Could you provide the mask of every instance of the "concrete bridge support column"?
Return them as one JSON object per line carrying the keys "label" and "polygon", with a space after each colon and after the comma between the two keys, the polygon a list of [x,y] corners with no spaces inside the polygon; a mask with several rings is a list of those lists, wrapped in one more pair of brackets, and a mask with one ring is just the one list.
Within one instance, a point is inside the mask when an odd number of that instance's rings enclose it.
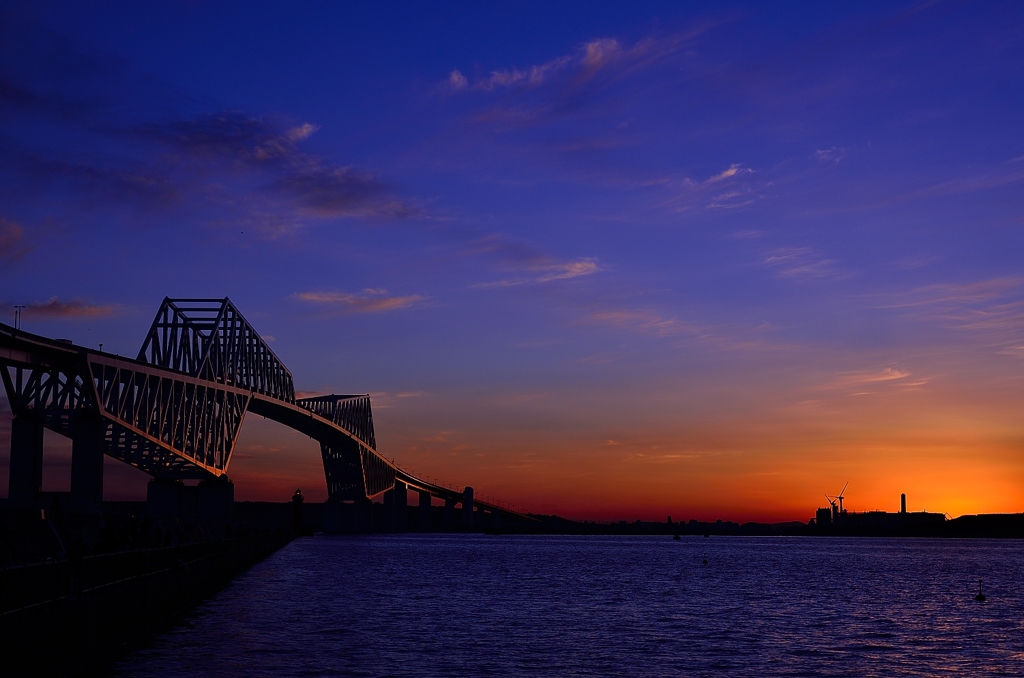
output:
{"label": "concrete bridge support column", "polygon": [[351,504],[352,526],[352,532],[360,534],[368,534],[373,532],[373,504],[371,500],[366,497]]}
{"label": "concrete bridge support column", "polygon": [[393,531],[398,532],[407,532],[408,516],[407,506],[408,504],[408,487],[404,482],[396,480],[394,490],[394,524]]}
{"label": "concrete bridge support column", "polygon": [[462,519],[463,527],[470,528],[473,526],[474,503],[473,496],[474,492],[472,487],[467,486],[464,490],[462,505]]}
{"label": "concrete bridge support column", "polygon": [[325,502],[323,509],[323,531],[329,534],[365,534],[373,532],[373,503],[367,498],[350,503],[342,502]]}
{"label": "concrete bridge support column", "polygon": [[44,428],[42,419],[30,414],[22,414],[13,418],[11,433],[11,451],[9,471],[9,501],[12,506],[33,506],[41,489],[42,481],[42,465]]}
{"label": "concrete bridge support column", "polygon": [[148,483],[147,490],[147,515],[154,519],[172,519],[179,517],[179,504],[181,491],[183,484],[179,480],[155,478]]}
{"label": "concrete bridge support column", "polygon": [[101,418],[91,413],[84,412],[78,414],[72,426],[72,449],[71,494],[70,502],[73,509],[80,511],[98,513],[101,509],[103,489],[103,466],[104,462],[103,439],[105,424]]}
{"label": "concrete bridge support column", "polygon": [[394,489],[384,491],[383,501],[385,520],[384,524],[379,527],[380,531],[385,532],[390,532],[394,531],[395,497],[396,493]]}
{"label": "concrete bridge support column", "polygon": [[432,526],[431,493],[428,491],[421,490],[418,492],[419,498],[418,528],[419,532],[431,532]]}
{"label": "concrete bridge support column", "polygon": [[233,506],[234,486],[225,475],[215,479],[203,480],[198,484],[197,509],[197,517],[202,520],[221,522],[226,522],[230,519]]}
{"label": "concrete bridge support column", "polygon": [[448,498],[450,499],[445,499],[444,512],[444,529],[448,531],[453,531],[456,527],[455,508],[457,500]]}

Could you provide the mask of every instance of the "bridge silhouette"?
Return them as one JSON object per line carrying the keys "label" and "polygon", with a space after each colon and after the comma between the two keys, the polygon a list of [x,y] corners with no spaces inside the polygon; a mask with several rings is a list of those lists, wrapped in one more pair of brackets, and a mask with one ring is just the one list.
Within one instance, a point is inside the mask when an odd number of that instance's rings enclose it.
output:
{"label": "bridge silhouette", "polygon": [[249,411],[303,433],[320,443],[328,494],[324,523],[332,521],[338,531],[368,531],[373,498],[381,494],[392,523],[385,529],[405,531],[409,490],[419,493],[418,529],[430,530],[432,498],[443,499],[445,527],[497,527],[501,517],[531,520],[528,516],[499,504],[475,499],[471,486],[460,491],[414,476],[377,452],[369,395],[331,395],[296,399],[292,373],[228,299],[164,299],[135,360],[34,334],[0,323],[0,374],[13,411],[9,491],[10,505],[33,506],[41,491],[44,428],[72,439],[71,508],[98,512],[102,498],[104,455],[108,455],[152,475],[147,495],[149,513],[174,516],[187,480],[198,480],[197,500],[199,517],[222,520],[230,511],[234,490],[226,474],[245,414]]}

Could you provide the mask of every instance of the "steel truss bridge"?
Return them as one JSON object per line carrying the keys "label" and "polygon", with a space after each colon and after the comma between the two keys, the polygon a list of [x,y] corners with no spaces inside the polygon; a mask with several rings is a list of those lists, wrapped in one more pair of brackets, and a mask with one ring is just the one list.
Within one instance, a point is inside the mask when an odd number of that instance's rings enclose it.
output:
{"label": "steel truss bridge", "polygon": [[[13,412],[10,501],[26,501],[41,489],[43,427],[73,439],[72,501],[98,503],[102,495],[102,457],[103,453],[138,468],[158,480],[224,480],[245,414],[249,411],[306,434],[320,443],[330,503],[360,502],[392,490],[419,490],[421,507],[433,496],[466,509],[526,518],[502,505],[473,500],[471,487],[461,492],[417,477],[395,465],[377,452],[369,396],[364,394],[296,398],[292,374],[229,299],[164,299],[135,360],[32,334],[0,323],[0,374]],[[405,492],[399,492],[401,506],[406,504]]]}

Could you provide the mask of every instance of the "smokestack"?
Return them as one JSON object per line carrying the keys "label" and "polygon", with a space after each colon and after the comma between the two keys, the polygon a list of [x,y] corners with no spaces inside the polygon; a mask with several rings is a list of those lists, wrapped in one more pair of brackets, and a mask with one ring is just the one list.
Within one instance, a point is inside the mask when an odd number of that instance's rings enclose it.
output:
{"label": "smokestack", "polygon": [[904,493],[902,494],[901,495],[901,511],[899,511],[903,514],[907,513],[906,502],[906,494]]}

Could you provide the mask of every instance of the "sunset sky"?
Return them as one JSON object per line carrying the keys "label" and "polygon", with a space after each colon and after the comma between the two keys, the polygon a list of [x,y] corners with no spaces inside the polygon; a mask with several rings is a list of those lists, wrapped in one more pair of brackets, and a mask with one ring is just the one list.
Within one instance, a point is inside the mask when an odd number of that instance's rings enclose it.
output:
{"label": "sunset sky", "polygon": [[[27,304],[23,329],[135,357],[162,297],[230,297],[292,371],[299,392],[371,393],[379,451],[405,468],[532,511],[588,519],[806,520],[848,481],[847,508],[897,510],[904,491],[911,511],[1024,512],[1024,3],[478,3],[437,7],[427,3],[193,3],[0,3],[0,321],[12,324],[14,304]],[[238,499],[286,500],[297,486],[313,501],[327,497],[317,442],[249,414],[229,470]],[[105,498],[145,498],[146,475],[108,458]],[[44,489],[68,489],[70,442],[47,432]],[[6,496],[11,407],[0,399],[0,495]]]}

